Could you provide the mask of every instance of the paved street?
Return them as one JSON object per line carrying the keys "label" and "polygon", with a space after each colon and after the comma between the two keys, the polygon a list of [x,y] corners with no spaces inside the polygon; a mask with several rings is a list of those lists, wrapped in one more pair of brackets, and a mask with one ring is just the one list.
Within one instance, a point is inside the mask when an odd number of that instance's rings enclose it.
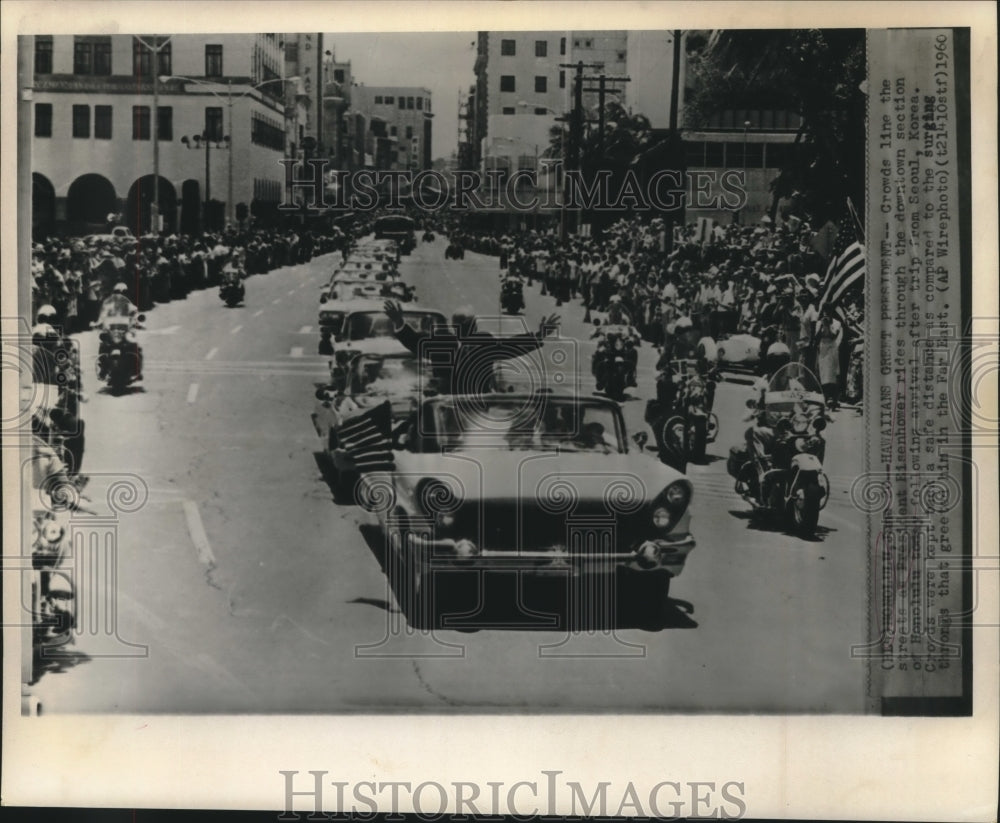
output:
{"label": "paved street", "polygon": [[[118,398],[102,393],[88,370],[86,473],[93,478],[86,492],[103,515],[106,489],[123,473],[141,477],[149,497],[134,513],[121,514],[117,523],[117,640],[99,632],[78,637],[73,661],[44,674],[32,690],[50,712],[233,712],[522,711],[861,712],[864,707],[864,667],[849,651],[866,637],[864,520],[850,505],[850,483],[862,470],[862,417],[852,409],[837,412],[826,436],[831,500],[820,516],[819,540],[804,541],[748,520],[749,506],[735,495],[724,465],[729,448],[743,438],[747,385],[728,381],[719,386],[715,405],[722,429],[705,465],[692,467],[694,552],[671,590],[678,619],[662,631],[632,629],[571,636],[535,628],[491,628],[472,634],[445,630],[430,636],[409,630],[380,568],[381,539],[359,507],[336,504],[315,456],[319,445],[309,419],[316,384],[327,374],[326,359],[317,355],[316,299],[337,258],[331,255],[248,279],[246,306],[227,310],[213,288],[152,310],[140,335],[147,363],[143,388]],[[445,261],[443,238],[405,257],[400,273],[417,288],[419,302],[446,312],[470,303],[480,315],[498,314],[497,259],[468,253],[464,261]],[[578,302],[558,308],[534,286],[525,289],[529,329],[554,310],[563,314],[561,337],[579,341],[580,384],[590,392],[590,327]],[[655,351],[643,344],[637,395],[624,404],[630,434],[643,427],[644,400],[653,393]],[[92,365],[98,343],[94,332],[80,336],[83,361]],[[148,645],[147,657],[108,656],[137,652],[122,641]]]}

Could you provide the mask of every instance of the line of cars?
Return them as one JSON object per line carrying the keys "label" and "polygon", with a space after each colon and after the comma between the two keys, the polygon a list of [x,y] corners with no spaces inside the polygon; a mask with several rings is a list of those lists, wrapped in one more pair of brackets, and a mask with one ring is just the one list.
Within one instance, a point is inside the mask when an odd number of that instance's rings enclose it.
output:
{"label": "line of cars", "polygon": [[[661,463],[628,436],[620,405],[611,399],[537,385],[526,391],[508,380],[481,395],[450,394],[438,380],[439,371],[400,344],[379,300],[361,294],[331,299],[332,289],[363,270],[382,288],[401,287],[389,250],[378,241],[366,239],[333,277],[320,307],[320,323],[332,357],[330,382],[318,387],[312,419],[337,501],[359,504],[376,516],[384,539],[383,565],[402,610],[413,627],[470,630],[500,625],[484,609],[488,580],[513,579],[518,591],[512,599],[521,619],[546,612],[528,605],[524,591],[541,586],[550,598],[554,590],[573,600],[571,621],[620,625],[621,618],[652,629],[669,625],[675,610],[668,596],[671,579],[680,574],[695,543],[690,527],[691,483],[683,474]],[[443,314],[412,301],[404,307],[404,321],[416,331],[431,332],[447,324]],[[503,317],[494,332],[523,333],[523,318]],[[506,321],[519,321],[518,329],[508,329]]]}

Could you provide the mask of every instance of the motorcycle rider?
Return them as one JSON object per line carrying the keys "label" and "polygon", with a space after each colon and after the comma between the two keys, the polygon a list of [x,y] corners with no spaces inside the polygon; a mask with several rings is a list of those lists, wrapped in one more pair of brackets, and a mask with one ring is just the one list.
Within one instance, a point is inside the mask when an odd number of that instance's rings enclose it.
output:
{"label": "motorcycle rider", "polygon": [[607,326],[623,326],[627,328],[621,334],[625,346],[621,353],[629,367],[625,385],[632,387],[637,387],[636,377],[638,353],[637,348],[641,339],[622,303],[621,295],[613,295],[610,299],[607,322],[604,327],[599,327],[591,337],[601,337],[594,355],[593,368],[594,375],[597,379],[597,391],[603,390],[604,381],[598,372],[603,371],[604,361],[609,353],[608,348]]}
{"label": "motorcycle rider", "polygon": [[792,359],[790,350],[783,342],[777,341],[770,345],[765,354],[765,374],[757,379],[753,386],[755,405],[746,419],[754,421],[746,431],[745,438],[749,454],[753,458],[758,471],[758,480],[761,499],[766,499],[766,491],[763,487],[763,480],[773,452],[776,431],[782,420],[767,412],[764,404],[765,396],[771,377]]}
{"label": "motorcycle rider", "polygon": [[[125,318],[131,327],[123,339],[123,346],[136,362],[136,372],[134,380],[142,380],[142,354],[132,330],[137,327],[138,308],[126,297],[127,287],[125,283],[119,281],[113,288],[112,293],[102,304],[96,326],[103,329],[108,322],[115,320],[120,321]],[[99,379],[104,380],[107,375],[107,354],[111,351],[112,343],[110,336],[106,330],[102,330],[100,337],[99,362]]]}
{"label": "motorcycle rider", "polygon": [[231,285],[238,287],[240,291],[241,299],[245,293],[243,281],[247,276],[244,263],[245,258],[245,254],[243,250],[238,248],[234,250],[227,261],[224,265],[221,272],[221,279],[219,289],[219,296],[224,299],[224,293],[227,287]]}

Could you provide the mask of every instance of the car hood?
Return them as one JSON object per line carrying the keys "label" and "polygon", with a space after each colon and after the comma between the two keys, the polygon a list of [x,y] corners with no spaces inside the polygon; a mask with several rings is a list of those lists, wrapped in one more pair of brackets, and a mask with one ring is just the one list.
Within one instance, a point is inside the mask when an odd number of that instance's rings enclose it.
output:
{"label": "car hood", "polygon": [[458,452],[419,454],[404,452],[395,452],[397,482],[411,490],[424,478],[433,477],[446,481],[463,499],[543,501],[557,498],[564,491],[586,501],[612,499],[627,507],[627,501],[647,502],[652,500],[669,484],[685,477],[679,472],[644,454],[606,455],[587,453],[512,451],[489,449],[470,449]]}
{"label": "car hood", "polygon": [[350,341],[338,342],[335,349],[368,354],[391,354],[408,353],[409,351],[397,338],[389,336],[382,336]]}

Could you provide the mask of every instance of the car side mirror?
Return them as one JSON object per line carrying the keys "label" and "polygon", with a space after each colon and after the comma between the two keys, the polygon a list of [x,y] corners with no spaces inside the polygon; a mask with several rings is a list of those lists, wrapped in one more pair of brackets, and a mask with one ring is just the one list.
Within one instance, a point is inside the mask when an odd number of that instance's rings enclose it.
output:
{"label": "car side mirror", "polygon": [[647,443],[649,438],[648,434],[644,431],[640,431],[633,435],[633,441],[637,444],[640,449],[644,449]]}
{"label": "car side mirror", "polygon": [[138,314],[136,318],[138,322],[143,322],[146,320],[146,316],[143,314]]}
{"label": "car side mirror", "polygon": [[755,409],[757,405],[756,400],[751,398],[746,401],[746,407],[749,409]]}
{"label": "car side mirror", "polygon": [[599,327],[601,324],[601,319],[596,317],[592,319],[592,323],[595,327]]}
{"label": "car side mirror", "polygon": [[327,399],[327,390],[324,386],[316,390],[315,394],[315,398],[322,401]]}
{"label": "car side mirror", "polygon": [[324,304],[329,301],[327,300],[329,299],[328,295],[325,293],[323,294],[322,294],[320,298],[320,304]]}

